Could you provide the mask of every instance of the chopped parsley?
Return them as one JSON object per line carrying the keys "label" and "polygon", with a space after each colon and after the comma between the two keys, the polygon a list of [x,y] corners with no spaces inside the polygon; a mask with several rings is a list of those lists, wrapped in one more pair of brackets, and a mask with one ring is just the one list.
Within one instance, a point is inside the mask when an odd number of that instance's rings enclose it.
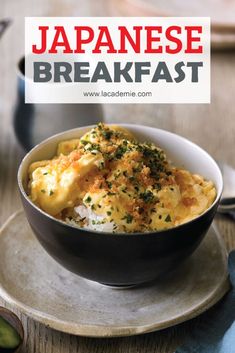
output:
{"label": "chopped parsley", "polygon": [[157,191],[161,190],[161,184],[160,183],[156,183],[154,186],[154,187]]}
{"label": "chopped parsley", "polygon": [[101,161],[99,164],[99,167],[98,167],[101,171],[103,169],[105,165],[104,162],[105,161]]}
{"label": "chopped parsley", "polygon": [[108,181],[106,181],[108,188],[111,189],[112,187],[112,182]]}
{"label": "chopped parsley", "polygon": [[165,219],[165,222],[171,222],[171,215],[170,217],[169,213]]}
{"label": "chopped parsley", "polygon": [[92,199],[89,195],[85,200],[86,203],[90,203],[92,200]]}
{"label": "chopped parsley", "polygon": [[94,225],[98,225],[103,224],[106,222],[104,220],[100,221],[98,221],[92,220],[92,224]]}
{"label": "chopped parsley", "polygon": [[46,193],[46,190],[45,189],[41,189],[42,194],[43,193]]}
{"label": "chopped parsley", "polygon": [[104,130],[102,131],[102,135],[106,140],[110,140],[113,134],[114,133],[110,130]]}
{"label": "chopped parsley", "polygon": [[126,220],[127,225],[128,224],[132,223],[133,219],[133,216],[131,214],[127,213],[122,219],[122,220]]}
{"label": "chopped parsley", "polygon": [[129,179],[130,182],[134,182],[135,181],[135,177],[134,176],[130,176]]}
{"label": "chopped parsley", "polygon": [[85,147],[86,152],[87,151],[92,151],[93,153],[96,149],[96,151],[100,151],[100,146],[99,144],[91,143],[89,141],[89,146],[88,143]]}
{"label": "chopped parsley", "polygon": [[116,181],[118,177],[119,178],[121,174],[120,170],[118,173],[114,174],[114,178]]}
{"label": "chopped parsley", "polygon": [[107,194],[108,196],[112,196],[117,194],[113,192],[112,192],[109,191]]}
{"label": "chopped parsley", "polygon": [[141,164],[139,165],[138,166],[133,168],[132,171],[133,169],[133,173],[137,173],[141,171],[143,167]]}
{"label": "chopped parsley", "polygon": [[54,191],[52,190],[50,190],[49,194],[51,197],[54,193]]}
{"label": "chopped parsley", "polygon": [[127,146],[123,145],[120,145],[116,150],[114,155],[114,159],[121,159],[123,155],[127,152]]}
{"label": "chopped parsley", "polygon": [[154,197],[153,193],[149,190],[148,190],[146,191],[145,191],[139,195],[142,200],[146,203],[150,203],[153,202],[154,198]]}

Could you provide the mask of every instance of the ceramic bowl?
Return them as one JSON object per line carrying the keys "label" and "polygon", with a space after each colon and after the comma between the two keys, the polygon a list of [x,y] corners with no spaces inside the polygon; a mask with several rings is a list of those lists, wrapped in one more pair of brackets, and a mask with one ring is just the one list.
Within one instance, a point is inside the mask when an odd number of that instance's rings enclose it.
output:
{"label": "ceramic bowl", "polygon": [[147,233],[117,234],[86,230],[68,225],[50,216],[33,204],[27,195],[26,191],[28,167],[32,162],[53,157],[55,154],[57,145],[59,141],[80,137],[92,127],[77,128],[55,135],[36,146],[25,156],[19,168],[18,175],[18,182],[22,201],[29,224],[41,244],[52,257],[67,269],[85,278],[105,284],[115,286],[124,286],[135,285],[150,281],[165,274],[175,268],[197,248],[207,231],[215,215],[221,195],[223,184],[221,172],[215,161],[207,152],[188,140],[178,135],[162,130],[145,126],[126,124],[120,124],[128,129],[143,141],[152,141],[164,149],[168,157],[174,165],[188,169],[193,173],[197,173],[214,182],[217,190],[217,197],[209,209],[195,219],[171,229]]}
{"label": "ceramic bowl", "polygon": [[39,104],[33,104],[25,103],[25,82],[27,79],[25,76],[25,59],[24,57],[19,60],[17,67],[17,100],[14,112],[13,125],[16,138],[23,150],[28,151],[43,140],[57,133],[80,126],[95,124],[103,120],[103,110],[101,104]]}

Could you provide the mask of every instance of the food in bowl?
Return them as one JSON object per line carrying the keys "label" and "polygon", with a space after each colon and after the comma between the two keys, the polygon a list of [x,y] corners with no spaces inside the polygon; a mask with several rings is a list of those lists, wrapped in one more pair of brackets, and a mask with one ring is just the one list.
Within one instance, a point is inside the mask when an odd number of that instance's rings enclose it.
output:
{"label": "food in bowl", "polygon": [[163,130],[141,125],[129,124],[122,124],[117,130],[125,128],[140,141],[151,141],[162,148],[174,165],[204,176],[204,179],[213,181],[217,194],[213,203],[201,214],[189,221],[168,229],[145,232],[114,233],[94,230],[90,228],[75,226],[71,223],[59,219],[38,207],[30,197],[29,173],[30,165],[35,162],[44,160],[51,161],[57,154],[58,145],[64,141],[77,140],[87,133],[92,127],[81,127],[55,135],[37,145],[25,156],[20,165],[18,173],[18,183],[22,202],[30,227],[44,249],[59,263],[67,269],[85,278],[112,286],[124,286],[140,284],[163,276],[170,271],[176,268],[197,249],[213,220],[219,203],[223,187],[223,182],[220,169],[211,156],[197,145],[178,135]]}
{"label": "food in bowl", "polygon": [[159,231],[175,227],[191,220],[205,212],[213,203],[216,197],[216,188],[211,180],[207,180],[200,175],[191,173],[184,169],[172,165],[161,148],[150,142],[141,142],[129,131],[123,127],[104,124],[100,123],[80,138],[62,141],[58,145],[56,155],[51,159],[34,162],[30,165],[28,172],[29,177],[28,194],[33,202],[41,209],[50,215],[73,226],[99,231],[124,233]]}

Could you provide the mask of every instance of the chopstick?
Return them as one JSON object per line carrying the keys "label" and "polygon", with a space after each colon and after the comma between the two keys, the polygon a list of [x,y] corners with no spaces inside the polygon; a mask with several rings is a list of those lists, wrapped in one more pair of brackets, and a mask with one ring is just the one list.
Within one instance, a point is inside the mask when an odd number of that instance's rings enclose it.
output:
{"label": "chopstick", "polygon": [[6,29],[11,23],[12,21],[9,19],[3,19],[5,20],[1,20],[0,23],[0,38],[1,38]]}

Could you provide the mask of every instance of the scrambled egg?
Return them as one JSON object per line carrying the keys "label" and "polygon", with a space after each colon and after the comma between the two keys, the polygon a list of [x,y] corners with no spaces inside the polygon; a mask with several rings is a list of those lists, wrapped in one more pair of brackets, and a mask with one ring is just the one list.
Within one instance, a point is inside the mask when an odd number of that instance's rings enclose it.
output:
{"label": "scrambled egg", "polygon": [[100,123],[81,138],[62,142],[58,145],[57,154],[53,159],[32,163],[29,169],[29,195],[32,201],[48,214],[65,221],[71,221],[81,227],[86,226],[88,220],[76,211],[82,206],[89,211],[88,215],[93,214],[92,223],[94,230],[98,224],[112,224],[112,231],[131,232],[145,232],[170,228],[186,222],[203,213],[213,202],[216,196],[216,191],[212,181],[207,181],[201,175],[193,174],[186,170],[174,167],[169,163],[163,150],[151,143],[141,143],[127,130],[118,126],[110,126]]}

